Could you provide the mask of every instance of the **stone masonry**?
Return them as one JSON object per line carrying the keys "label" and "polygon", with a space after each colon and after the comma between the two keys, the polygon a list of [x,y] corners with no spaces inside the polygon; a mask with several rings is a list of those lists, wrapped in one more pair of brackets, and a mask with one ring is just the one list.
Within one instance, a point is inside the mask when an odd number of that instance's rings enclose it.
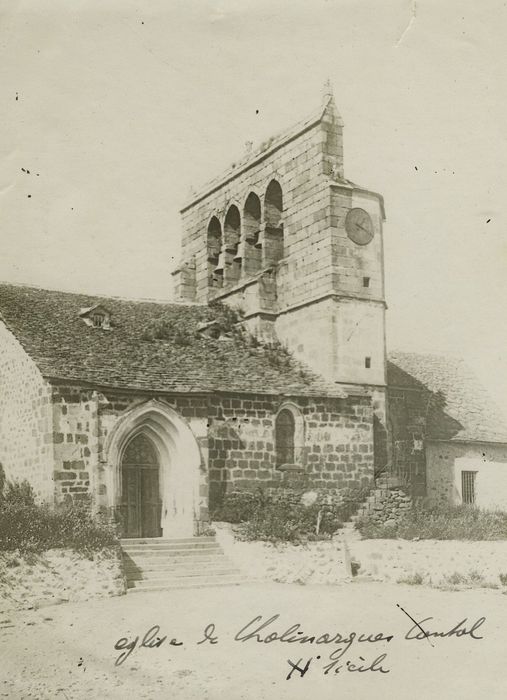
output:
{"label": "stone masonry", "polygon": [[[303,489],[319,488],[330,489],[369,487],[373,480],[373,421],[371,404],[367,398],[330,399],[296,398],[305,422],[304,449],[298,462],[289,473],[278,469],[276,463],[274,426],[276,413],[285,402],[280,398],[264,395],[230,395],[208,396],[161,396],[153,397],[175,408],[186,420],[197,438],[201,454],[200,487],[200,520],[205,521],[208,516],[208,490],[210,507],[217,506],[225,494],[234,489],[282,488],[295,482]],[[55,485],[58,498],[79,498],[84,494],[94,494],[97,505],[107,505],[108,471],[114,467],[102,459],[104,443],[119,417],[144,401],[147,397],[127,395],[123,392],[99,391],[61,384],[53,388],[55,436]]]}
{"label": "stone masonry", "polygon": [[0,394],[0,463],[3,467],[7,479],[21,481],[26,478],[32,485],[38,497],[43,500],[53,501],[53,439],[51,393],[51,387],[44,379],[33,361],[24,351],[20,344],[4,325],[0,323]]}
{"label": "stone masonry", "polygon": [[[181,210],[183,227],[181,264],[174,273],[176,294],[181,300],[207,302],[217,299],[242,309],[248,326],[255,334],[280,341],[317,372],[347,389],[359,386],[375,397],[377,470],[387,464],[385,385],[385,307],[382,224],[384,217],[382,196],[351,183],[343,177],[343,124],[331,94],[327,89],[321,109],[289,131],[266,142],[196,194]],[[346,215],[354,208],[368,212],[373,225],[373,238],[367,245],[359,245],[348,236],[345,225]]]}
{"label": "stone masonry", "polygon": [[372,410],[367,399],[297,399],[305,421],[305,444],[298,464],[288,471],[276,468],[274,417],[282,401],[264,396],[226,398],[216,397],[211,399],[209,445],[210,507],[218,505],[225,494],[236,489],[254,490],[259,487],[265,489],[295,487],[302,491],[310,489],[357,489],[371,486],[373,482]]}

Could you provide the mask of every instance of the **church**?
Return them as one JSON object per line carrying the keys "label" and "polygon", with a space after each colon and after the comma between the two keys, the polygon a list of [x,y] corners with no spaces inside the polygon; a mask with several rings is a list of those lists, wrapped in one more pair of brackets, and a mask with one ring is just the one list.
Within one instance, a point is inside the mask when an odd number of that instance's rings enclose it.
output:
{"label": "church", "polygon": [[98,297],[9,284],[0,284],[0,462],[8,479],[28,479],[41,499],[50,503],[91,496],[95,507],[106,509],[121,523],[124,537],[189,537],[204,530],[211,511],[232,491],[289,489],[338,495],[345,490],[369,491],[381,479],[405,485],[414,498],[427,498],[431,502],[471,503],[487,507],[507,507],[507,429],[499,412],[460,361],[436,356],[395,353],[388,356],[386,348],[383,230],[385,215],[382,195],[345,179],[343,157],[343,124],[330,89],[326,89],[321,105],[304,120],[254,149],[184,203],[181,213],[183,230],[180,263],[174,272],[175,300],[171,303]]}

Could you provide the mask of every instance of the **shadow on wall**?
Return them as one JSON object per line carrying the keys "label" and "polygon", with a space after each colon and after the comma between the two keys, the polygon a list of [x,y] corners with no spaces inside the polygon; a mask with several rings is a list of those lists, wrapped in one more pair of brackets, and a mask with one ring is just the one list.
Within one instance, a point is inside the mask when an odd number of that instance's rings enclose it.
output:
{"label": "shadow on wall", "polygon": [[[433,392],[423,383],[389,360],[388,365],[388,387],[390,392],[403,393],[407,417],[406,428],[412,423],[420,425],[424,437],[429,436],[445,440],[451,440],[465,427],[446,411],[446,398],[441,391]],[[390,404],[396,401],[396,396],[390,396]]]}
{"label": "shadow on wall", "polygon": [[373,430],[374,452],[374,475],[376,479],[387,472],[388,465],[388,455],[387,450],[388,438],[386,426],[382,422],[376,414],[373,415]]}
{"label": "shadow on wall", "polygon": [[424,497],[426,493],[426,461],[425,442],[428,437],[444,440],[451,440],[463,429],[463,425],[448,413],[446,406],[446,399],[443,393],[431,391],[425,384],[393,363],[388,361],[389,448],[390,472],[410,486],[414,497]]}
{"label": "shadow on wall", "polygon": [[227,465],[227,460],[231,458],[231,453],[246,449],[246,441],[241,435],[237,416],[230,419],[214,419],[210,427],[209,436],[209,463],[210,470],[209,493],[209,509],[213,510],[221,505],[228,490],[228,480],[230,476],[230,469]]}

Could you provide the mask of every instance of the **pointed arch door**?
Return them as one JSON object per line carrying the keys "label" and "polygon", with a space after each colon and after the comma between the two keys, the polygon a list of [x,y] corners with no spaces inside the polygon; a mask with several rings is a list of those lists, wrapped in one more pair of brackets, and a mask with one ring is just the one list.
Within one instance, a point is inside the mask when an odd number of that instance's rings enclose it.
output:
{"label": "pointed arch door", "polygon": [[145,434],[141,433],[129,440],[122,457],[122,493],[123,537],[158,537],[161,533],[161,504],[159,480],[160,476],[160,465],[158,453],[152,441]]}

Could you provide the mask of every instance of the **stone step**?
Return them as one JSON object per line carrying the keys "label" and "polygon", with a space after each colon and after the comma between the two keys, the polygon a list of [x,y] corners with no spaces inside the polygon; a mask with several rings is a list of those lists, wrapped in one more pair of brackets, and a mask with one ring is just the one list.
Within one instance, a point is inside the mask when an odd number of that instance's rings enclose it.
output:
{"label": "stone step", "polygon": [[173,538],[165,538],[161,537],[151,538],[124,538],[119,541],[122,547],[133,545],[169,544],[206,543],[212,542],[212,543],[216,542],[215,537],[212,536],[208,537],[201,537]]}
{"label": "stone step", "polygon": [[217,541],[213,538],[190,538],[192,539],[180,540],[155,539],[142,542],[136,542],[126,541],[121,543],[122,548],[126,549],[145,548],[194,548],[214,546],[217,545]]}
{"label": "stone step", "polygon": [[151,545],[123,548],[124,555],[128,555],[132,558],[146,556],[170,556],[174,555],[183,556],[190,556],[199,553],[221,552],[221,547],[217,543],[211,544],[195,545],[163,546],[165,545],[155,546]]}
{"label": "stone step", "polygon": [[239,570],[230,564],[225,567],[208,568],[206,572],[200,571],[193,571],[188,569],[180,570],[155,571],[147,572],[145,570],[134,573],[132,572],[126,574],[128,588],[134,586],[140,581],[165,582],[170,582],[179,579],[204,578],[227,576],[237,576],[241,574]]}
{"label": "stone step", "polygon": [[175,557],[171,556],[166,558],[161,557],[149,558],[139,558],[133,559],[125,556],[123,561],[125,570],[133,569],[135,570],[139,569],[146,570],[179,568],[183,567],[188,568],[207,567],[216,563],[221,563],[228,560],[224,553],[218,553],[213,556],[193,557],[186,556],[180,557]]}
{"label": "stone step", "polygon": [[224,586],[240,585],[249,581],[243,577],[222,577],[216,580],[195,579],[192,581],[184,581],[180,579],[178,582],[166,582],[162,584],[153,584],[153,582],[145,582],[144,585],[128,588],[128,595],[176,589],[186,589],[219,587]]}
{"label": "stone step", "polygon": [[170,560],[156,559],[148,562],[124,561],[124,568],[126,572],[133,571],[154,571],[191,570],[207,570],[211,567],[216,566],[223,566],[229,564],[230,560],[224,555],[219,555],[205,562],[191,560],[183,558],[177,562]]}

